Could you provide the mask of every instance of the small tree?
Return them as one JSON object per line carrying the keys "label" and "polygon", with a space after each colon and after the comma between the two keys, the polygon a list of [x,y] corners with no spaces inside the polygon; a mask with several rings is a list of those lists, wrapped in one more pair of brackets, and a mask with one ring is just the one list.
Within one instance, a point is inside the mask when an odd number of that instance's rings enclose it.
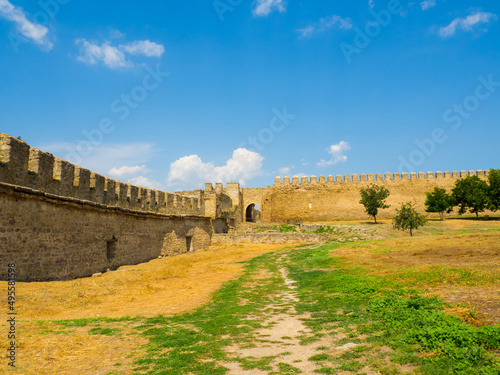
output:
{"label": "small tree", "polygon": [[377,223],[376,217],[378,214],[378,210],[381,209],[388,208],[389,206],[385,204],[385,199],[391,194],[386,188],[376,185],[372,184],[366,188],[362,188],[360,191],[361,197],[360,204],[364,205],[367,214],[374,217],[375,223]]}
{"label": "small tree", "polygon": [[436,187],[433,192],[427,192],[426,195],[425,208],[426,206],[426,212],[433,213],[439,213],[440,215],[441,221],[444,220],[444,213],[445,211],[449,213],[453,210],[453,197],[449,194],[447,194],[445,189]]}
{"label": "small tree", "polygon": [[469,176],[457,181],[452,191],[455,205],[459,206],[459,214],[461,215],[467,212],[468,208],[471,213],[475,213],[477,218],[479,216],[479,212],[483,212],[491,203],[489,198],[490,192],[490,188],[487,183],[476,176]]}
{"label": "small tree", "polygon": [[500,209],[500,170],[493,169],[488,173],[489,191],[489,210],[496,211]]}
{"label": "small tree", "polygon": [[396,209],[397,214],[393,221],[393,228],[403,230],[410,229],[410,235],[412,236],[413,229],[417,229],[427,223],[427,220],[424,215],[416,211],[412,202],[402,203],[402,204],[400,209]]}

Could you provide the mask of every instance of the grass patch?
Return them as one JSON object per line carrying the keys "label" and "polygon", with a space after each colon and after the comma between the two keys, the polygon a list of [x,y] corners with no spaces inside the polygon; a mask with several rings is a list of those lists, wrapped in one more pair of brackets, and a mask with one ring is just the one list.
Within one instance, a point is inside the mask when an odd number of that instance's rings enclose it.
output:
{"label": "grass patch", "polygon": [[122,331],[119,329],[107,328],[103,328],[98,327],[90,329],[88,333],[91,335],[99,335],[112,336],[120,333]]}
{"label": "grass patch", "polygon": [[52,323],[66,327],[85,327],[96,323],[105,322],[131,322],[138,321],[142,318],[138,317],[132,318],[128,316],[124,317],[118,318],[109,318],[105,317],[95,318],[77,319],[71,320],[58,320],[52,321]]}
{"label": "grass patch", "polygon": [[335,368],[329,367],[322,367],[320,368],[315,370],[315,373],[322,374],[337,374],[338,372]]}
{"label": "grass patch", "polygon": [[303,372],[299,369],[291,365],[286,363],[281,362],[278,364],[279,372],[271,372],[271,374],[287,375],[290,374],[299,374]]}
{"label": "grass patch", "polygon": [[322,233],[333,234],[338,234],[338,230],[336,228],[328,226],[321,226],[321,227],[317,229],[312,233],[316,233],[320,234]]}
{"label": "grass patch", "polygon": [[319,354],[309,357],[309,360],[312,361],[323,361],[328,360],[332,358],[330,355],[326,354]]}
{"label": "grass patch", "polygon": [[279,226],[274,226],[274,230],[276,230],[280,232],[281,233],[297,232],[296,227],[293,225],[283,224]]}

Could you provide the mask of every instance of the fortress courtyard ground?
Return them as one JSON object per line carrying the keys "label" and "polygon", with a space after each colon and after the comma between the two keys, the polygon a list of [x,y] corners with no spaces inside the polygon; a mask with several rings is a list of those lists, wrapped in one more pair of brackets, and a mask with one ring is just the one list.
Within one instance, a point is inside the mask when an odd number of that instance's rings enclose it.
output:
{"label": "fortress courtyard ground", "polygon": [[[133,360],[144,354],[146,339],[134,329],[145,317],[170,316],[190,312],[210,301],[213,294],[226,282],[240,277],[246,262],[265,253],[287,250],[294,246],[241,244],[214,246],[196,253],[152,260],[143,264],[124,267],[92,277],[67,281],[21,283],[17,284],[19,337],[18,363],[24,365],[23,369],[9,369],[9,374],[106,374],[119,364],[119,374],[132,374]],[[395,279],[455,304],[448,310],[473,325],[500,324],[500,220],[493,218],[489,220],[449,219],[443,222],[432,221],[412,238],[406,233],[393,230],[389,220],[375,226],[370,221],[350,222],[337,222],[329,224],[351,226],[366,226],[385,239],[347,243],[333,250],[331,255],[342,258],[350,264],[365,268],[366,273],[378,275],[393,275]],[[58,321],[66,320],[123,317],[140,317],[137,322],[103,319],[97,326],[103,329],[120,329],[120,335],[92,335],[88,332],[93,327],[83,324],[62,324]],[[420,283],[410,275],[421,272],[435,273],[435,279],[427,277],[425,282]],[[457,281],[465,271],[470,276],[471,283]],[[0,327],[0,335],[5,338],[7,327],[4,322]],[[6,289],[6,282],[0,282],[0,287]],[[1,350],[7,351],[3,340]],[[1,303],[6,304],[5,295]]]}

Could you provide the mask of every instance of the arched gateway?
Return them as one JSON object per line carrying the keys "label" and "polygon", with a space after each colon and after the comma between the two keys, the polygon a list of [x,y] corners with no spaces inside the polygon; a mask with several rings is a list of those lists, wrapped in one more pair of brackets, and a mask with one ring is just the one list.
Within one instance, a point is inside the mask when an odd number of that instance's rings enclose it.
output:
{"label": "arched gateway", "polygon": [[260,218],[261,214],[260,207],[253,203],[249,205],[248,205],[246,209],[245,216],[245,221],[247,222],[251,222],[255,223],[260,221],[261,217]]}

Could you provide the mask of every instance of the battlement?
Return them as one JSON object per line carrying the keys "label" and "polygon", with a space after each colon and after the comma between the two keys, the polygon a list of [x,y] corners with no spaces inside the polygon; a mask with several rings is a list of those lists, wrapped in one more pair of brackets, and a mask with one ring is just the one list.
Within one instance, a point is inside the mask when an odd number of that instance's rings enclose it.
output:
{"label": "battlement", "polygon": [[489,170],[479,170],[475,171],[432,172],[422,173],[401,173],[369,174],[337,175],[335,178],[332,174],[326,177],[322,175],[318,177],[314,176],[308,177],[304,176],[300,178],[296,176],[291,177],[285,176],[282,181],[280,176],[275,178],[275,186],[282,187],[290,185],[302,185],[354,183],[359,182],[390,181],[434,180],[450,180],[462,178],[469,176],[477,176],[482,179],[488,176]]}
{"label": "battlement", "polygon": [[0,133],[0,182],[25,187],[60,196],[69,197],[92,202],[129,209],[165,214],[182,215],[193,215],[204,216],[203,199],[174,194],[154,189],[141,187],[109,178],[55,157],[51,154],[31,147],[25,142],[6,134]]}

